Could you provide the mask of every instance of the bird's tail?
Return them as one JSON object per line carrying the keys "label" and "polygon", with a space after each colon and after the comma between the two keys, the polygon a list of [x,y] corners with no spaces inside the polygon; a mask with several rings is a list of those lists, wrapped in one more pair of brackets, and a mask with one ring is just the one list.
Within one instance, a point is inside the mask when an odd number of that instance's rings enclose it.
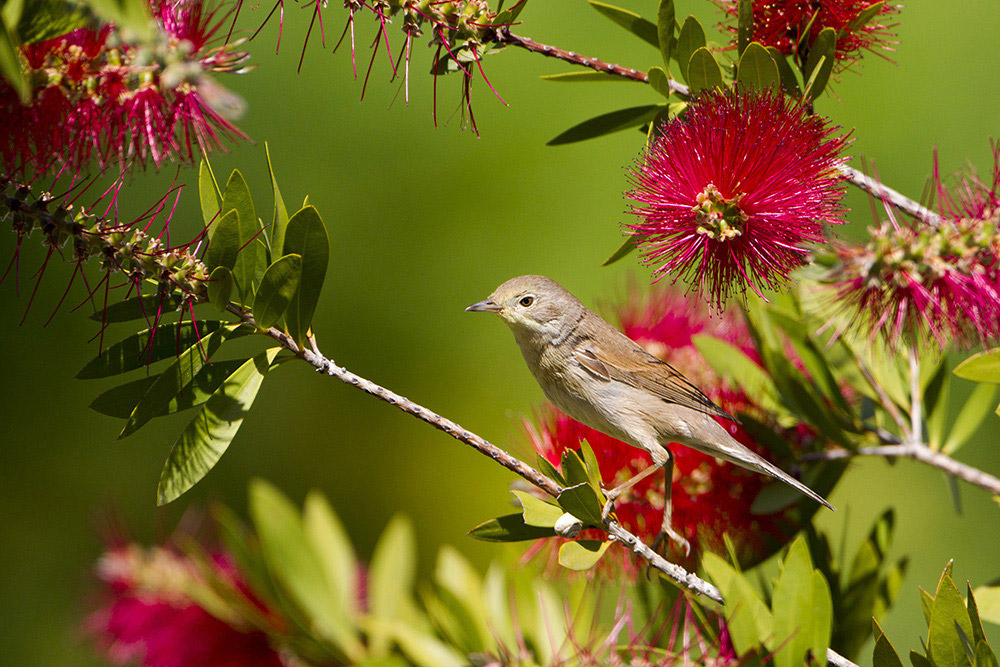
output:
{"label": "bird's tail", "polygon": [[720,426],[720,430],[727,436],[727,443],[723,445],[714,444],[707,446],[701,443],[691,443],[691,446],[711,456],[721,458],[749,470],[767,475],[786,483],[812,499],[832,510],[837,511],[829,502],[801,482],[755,453],[734,439]]}

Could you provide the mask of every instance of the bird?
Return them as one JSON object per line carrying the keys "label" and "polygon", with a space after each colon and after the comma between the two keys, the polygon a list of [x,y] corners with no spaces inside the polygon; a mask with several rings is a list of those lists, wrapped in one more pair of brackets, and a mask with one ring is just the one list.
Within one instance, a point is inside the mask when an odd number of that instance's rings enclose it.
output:
{"label": "bird", "polygon": [[556,281],[540,275],[523,275],[504,282],[485,300],[470,305],[465,311],[494,313],[509,326],[528,367],[549,401],[558,409],[579,422],[649,453],[654,463],[616,488],[605,491],[606,500],[602,518],[608,517],[616,499],[637,482],[661,469],[666,473],[664,515],[656,546],[672,539],[689,554],[690,544],[672,528],[672,503],[673,455],[668,444],[676,443],[779,480],[832,510],[836,509],[813,490],[734,439],[716,418],[739,421],[711,400],[673,366],[656,357],[592,311]]}

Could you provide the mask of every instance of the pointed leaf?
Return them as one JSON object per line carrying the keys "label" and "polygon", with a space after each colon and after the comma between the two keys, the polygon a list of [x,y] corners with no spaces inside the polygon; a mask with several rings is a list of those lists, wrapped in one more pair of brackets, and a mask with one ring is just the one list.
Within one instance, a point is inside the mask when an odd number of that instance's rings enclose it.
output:
{"label": "pointed leaf", "polygon": [[589,0],[589,4],[600,13],[629,32],[650,44],[655,48],[659,48],[657,26],[633,12],[595,0]]}
{"label": "pointed leaf", "polygon": [[[766,49],[757,42],[752,42],[746,47],[740,59],[737,74],[737,82],[745,89],[761,91],[771,88],[777,89],[780,85],[780,76],[778,67]],[[744,3],[749,5],[748,0],[741,0],[741,7]]]}
{"label": "pointed leaf", "polygon": [[284,256],[269,266],[262,279],[254,300],[252,312],[258,327],[262,330],[266,330],[273,326],[281,319],[300,286],[300,279],[302,275],[302,258],[296,254],[290,254]]}
{"label": "pointed leaf", "polygon": [[8,25],[4,19],[0,16],[0,75],[17,93],[21,104],[28,104],[31,99],[31,88],[25,76],[18,52],[20,40],[17,34],[15,25]]}
{"label": "pointed leaf", "polygon": [[954,370],[954,374],[961,378],[978,382],[985,382],[1000,383],[1000,346],[989,350],[972,355],[961,362]]}
{"label": "pointed leaf", "polygon": [[600,266],[608,266],[624,258],[636,249],[638,244],[638,235],[630,234],[619,248],[607,259]]}
{"label": "pointed leaf", "polygon": [[859,13],[853,20],[848,23],[848,29],[854,31],[861,29],[879,14],[885,6],[885,1],[874,3],[863,9]]}
{"label": "pointed leaf", "polygon": [[975,659],[974,663],[975,667],[1000,667],[996,656],[985,640],[981,640],[976,644],[975,653]]}
{"label": "pointed leaf", "polygon": [[723,87],[723,80],[721,70],[712,53],[705,47],[701,47],[693,53],[688,64],[688,81],[692,94],[696,94],[704,90]]}
{"label": "pointed leaf", "polygon": [[379,538],[371,559],[368,582],[369,611],[373,619],[378,623],[373,629],[370,639],[371,651],[376,656],[386,654],[391,636],[384,623],[395,620],[408,620],[413,614],[412,594],[416,565],[416,544],[411,522],[401,515],[396,515],[390,521]]}
{"label": "pointed leaf", "polygon": [[704,29],[694,16],[689,15],[685,20],[680,30],[677,41],[675,54],[683,79],[689,83],[688,68],[691,57],[696,50],[707,45]]}
{"label": "pointed leaf", "polygon": [[592,71],[574,71],[570,72],[539,76],[540,79],[545,81],[565,83],[590,82],[605,82],[609,83],[618,82],[628,82],[637,83],[634,79],[627,78],[602,72]]}
{"label": "pointed leaf", "polygon": [[218,266],[211,272],[207,288],[209,301],[213,306],[224,312],[231,302],[235,281],[232,273],[230,269],[224,266]]}
{"label": "pointed leaf", "polygon": [[157,378],[138,401],[118,437],[119,439],[129,436],[153,418],[162,414],[168,409],[171,402],[180,395],[184,388],[190,384],[226,340],[227,336],[242,325],[233,324],[207,335],[179,355],[174,360]]}
{"label": "pointed leaf", "polygon": [[468,534],[475,539],[492,542],[510,542],[532,540],[557,536],[552,528],[545,528],[527,525],[521,513],[515,513],[491,519],[474,527]]}
{"label": "pointed leaf", "polygon": [[714,336],[697,334],[692,337],[692,341],[697,349],[718,375],[742,389],[749,396],[753,396],[756,402],[766,401],[773,404],[777,399],[777,390],[772,379],[763,368],[741,350],[733,345]]}
{"label": "pointed leaf", "polygon": [[940,449],[945,437],[948,424],[947,416],[949,411],[950,377],[948,373],[948,356],[944,354],[936,369],[930,377],[924,389],[923,404],[927,425],[927,440],[932,449]]}
{"label": "pointed leaf", "polygon": [[512,491],[523,509],[522,513],[525,524],[529,526],[549,528],[553,527],[558,519],[565,512],[561,508],[544,501],[528,493],[520,491]]}
{"label": "pointed leaf", "polygon": [[[190,321],[179,324],[161,324],[152,330],[153,339],[152,344],[148,344],[151,329],[147,329],[132,335],[106,349],[82,368],[76,375],[76,379],[93,379],[107,377],[138,369],[167,358],[173,357],[182,350],[186,349],[197,342],[195,328]],[[203,337],[217,330],[227,323],[217,320],[198,320],[197,330]],[[246,335],[246,329],[240,331],[240,335]]]}
{"label": "pointed leaf", "polygon": [[214,231],[205,254],[205,265],[211,271],[218,267],[223,267],[231,270],[235,267],[238,254],[241,246],[240,235],[239,217],[237,211],[231,211],[219,217],[212,227]]}
{"label": "pointed leaf", "polygon": [[283,254],[299,254],[302,259],[301,278],[298,291],[292,299],[285,314],[285,321],[288,332],[297,343],[302,344],[310,327],[325,279],[329,260],[330,244],[326,228],[316,209],[311,206],[306,206],[297,212],[289,221],[286,231]]}
{"label": "pointed leaf", "polygon": [[665,70],[659,67],[654,67],[649,70],[647,77],[650,86],[657,92],[666,98],[670,98],[671,90],[668,76]]}
{"label": "pointed leaf", "polygon": [[319,561],[329,587],[333,604],[344,611],[347,618],[353,618],[357,612],[357,593],[358,564],[354,549],[343,525],[326,498],[318,491],[310,491],[305,500],[303,512],[304,531]]}
{"label": "pointed leaf", "polygon": [[983,620],[993,624],[1000,625],[1000,586],[981,586],[976,588],[974,592],[977,605],[978,616]]}
{"label": "pointed leaf", "polygon": [[903,667],[900,657],[891,643],[884,634],[880,633],[875,644],[873,658],[873,667]]}
{"label": "pointed leaf", "polygon": [[214,226],[213,222],[217,219],[220,209],[219,203],[217,195],[218,188],[212,173],[210,167],[206,161],[202,160],[199,166],[199,195],[202,214],[204,224],[209,233],[209,239],[214,233]]}
{"label": "pointed leaf", "polygon": [[548,142],[550,146],[567,144],[589,139],[636,127],[640,127],[652,120],[663,105],[645,105],[618,110],[603,114],[573,126]]}
{"label": "pointed leaf", "polygon": [[971,624],[966,606],[958,589],[948,572],[942,575],[937,589],[930,615],[928,638],[928,656],[936,667],[971,667],[971,662],[955,624],[970,638],[973,634]]}
{"label": "pointed leaf", "polygon": [[800,91],[798,81],[794,72],[788,62],[787,58],[776,47],[767,47],[767,50],[778,67],[781,84],[785,92],[791,96],[796,97],[800,97]]}
{"label": "pointed leaf", "polygon": [[725,610],[727,625],[737,654],[742,655],[764,642],[769,646],[773,645],[773,618],[770,610],[747,579],[722,558],[710,552],[706,552],[703,556],[702,564],[708,574],[719,589],[727,603]]}
{"label": "pointed leaf", "polygon": [[923,655],[911,650],[909,655],[911,663],[914,667],[935,667],[929,659]]}
{"label": "pointed leaf", "polygon": [[826,661],[826,651],[831,633],[832,603],[828,586],[822,574],[814,570],[806,541],[803,537],[799,537],[792,544],[782,566],[781,574],[774,588],[772,607],[774,615],[774,640],[779,645],[774,656],[775,667],[801,667],[807,653],[812,652],[813,658],[823,666]]}
{"label": "pointed leaf", "polygon": [[742,56],[753,39],[753,19],[752,0],[738,0],[738,37],[737,41],[738,51],[738,55]]}
{"label": "pointed leaf", "polygon": [[271,228],[271,246],[275,254],[284,254],[283,252],[286,229],[289,221],[289,216],[277,183],[272,164],[269,149],[269,145],[265,141],[265,150],[267,161],[268,171],[272,186],[274,205]]}
{"label": "pointed leaf", "polygon": [[967,581],[967,595],[966,602],[973,633],[972,640],[977,646],[980,641],[985,641],[985,632],[979,615],[977,603],[970,582]]}
{"label": "pointed leaf", "polygon": [[611,541],[588,540],[567,541],[559,547],[558,562],[565,568],[576,571],[587,571],[598,563],[610,545]]}
{"label": "pointed leaf", "polygon": [[239,429],[254,400],[265,375],[281,348],[271,348],[247,361],[231,374],[203,405],[172,447],[160,477],[157,504],[164,505],[179,497],[208,473],[226,450]]}
{"label": "pointed leaf", "polygon": [[140,297],[133,297],[126,300],[109,305],[102,311],[100,310],[88,316],[90,320],[106,323],[119,323],[143,319],[150,323],[155,321],[158,311],[162,314],[167,314],[177,310],[181,304],[182,300],[177,294],[162,296],[156,295],[148,295]]}
{"label": "pointed leaf", "polygon": [[601,513],[602,509],[600,501],[593,488],[588,483],[585,482],[566,488],[559,494],[558,499],[560,506],[567,512],[589,525],[596,526],[602,526]]}
{"label": "pointed leaf", "polygon": [[261,480],[254,480],[250,488],[249,509],[260,540],[261,547],[269,569],[274,573],[308,617],[318,634],[352,661],[359,659],[363,651],[345,611],[330,595],[325,573],[317,556],[310,546],[297,508],[275,486]]}
{"label": "pointed leaf", "polygon": [[[60,0],[34,0],[24,3],[21,14],[16,24],[16,32],[22,46],[58,37],[78,28],[85,27],[89,20],[88,12],[81,6],[70,5]],[[11,14],[4,17],[6,21],[13,22],[14,18]],[[4,14],[14,3],[9,1],[4,9]]]}
{"label": "pointed leaf", "polygon": [[675,25],[676,25],[674,4],[673,0],[660,0],[658,7],[657,18],[657,33],[658,43],[663,60],[665,72],[669,73],[671,56],[671,45],[675,42],[674,33]]}
{"label": "pointed leaf", "polygon": [[953,422],[948,437],[940,450],[945,454],[952,454],[969,440],[992,413],[996,400],[997,386],[993,384],[983,383],[977,385],[963,405],[958,415]]}
{"label": "pointed leaf", "polygon": [[811,100],[816,99],[823,91],[828,81],[835,62],[836,40],[836,30],[828,26],[822,30],[810,46],[808,57],[803,72],[804,77],[807,82],[805,90],[805,97]]}
{"label": "pointed leaf", "polygon": [[234,277],[246,300],[254,293],[267,266],[267,257],[266,246],[260,237],[261,233],[253,202],[246,181],[238,170],[233,170],[227,183],[220,212],[224,216],[234,209],[238,214],[238,254],[233,269]]}

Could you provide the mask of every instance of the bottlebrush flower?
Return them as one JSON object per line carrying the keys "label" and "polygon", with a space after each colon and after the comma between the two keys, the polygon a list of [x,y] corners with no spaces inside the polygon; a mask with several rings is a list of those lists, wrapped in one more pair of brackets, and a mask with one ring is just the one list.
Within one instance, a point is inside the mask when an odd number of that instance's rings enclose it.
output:
{"label": "bottlebrush flower", "polygon": [[932,336],[941,347],[968,347],[1000,340],[1000,146],[994,146],[994,165],[991,185],[987,185],[972,174],[960,176],[952,194],[941,181],[935,157],[934,173],[942,220],[936,227],[920,221],[898,218],[886,204],[887,219],[869,228],[870,240],[864,246],[842,245],[835,250],[839,261],[823,279],[825,292],[847,316],[852,326],[859,327],[871,338],[881,335],[891,346],[901,341],[911,344]]}
{"label": "bottlebrush flower", "polygon": [[654,276],[658,279],[670,273],[687,277],[697,291],[705,293],[720,307],[733,291],[744,292],[748,286],[759,294],[763,287],[774,287],[807,257],[806,243],[823,241],[822,224],[843,224],[841,201],[843,190],[837,168],[847,137],[835,134],[819,116],[810,115],[806,109],[775,94],[727,90],[708,93],[695,101],[682,117],[667,123],[632,173],[633,189],[626,195],[637,202],[630,211],[641,220],[627,227],[636,235],[646,263],[655,266]]}
{"label": "bottlebrush flower", "polygon": [[[132,543],[110,549],[99,561],[97,572],[105,587],[103,606],[89,617],[85,625],[115,664],[133,663],[150,667],[284,667],[284,662],[269,644],[266,633],[254,629],[236,613],[213,590],[190,559],[166,548],[144,549]],[[217,573],[237,590],[245,590],[237,571],[224,556],[214,562]],[[269,613],[259,602],[252,599],[263,615]]]}
{"label": "bottlebrush flower", "polygon": [[[867,0],[823,0],[819,2],[808,0],[753,0],[753,39],[766,47],[774,47],[787,56],[799,57],[808,50],[816,36],[825,28],[831,27],[837,31],[835,56],[843,68],[859,59],[861,50],[873,51],[877,48],[891,52],[894,23],[885,23],[900,11],[897,5],[885,3],[874,17],[863,23],[858,20],[860,15],[874,3]],[[738,15],[738,0],[718,0],[722,10],[735,21]],[[731,32],[737,31],[735,25],[728,25]]]}
{"label": "bottlebrush flower", "polygon": [[155,26],[154,37],[149,43],[127,42],[114,26],[77,29],[63,36],[23,47],[20,52],[27,69],[26,79],[34,84],[31,102],[23,106],[12,87],[0,82],[0,157],[5,174],[37,173],[42,171],[79,173],[93,158],[102,169],[118,162],[119,168],[151,162],[158,167],[167,160],[192,161],[195,144],[202,153],[222,147],[221,138],[243,136],[221,113],[236,115],[242,110],[242,101],[210,80],[209,73],[238,70],[249,56],[217,43],[216,34],[223,20],[205,8],[202,0],[148,0]]}
{"label": "bottlebrush flower", "polygon": [[[763,560],[787,541],[798,525],[792,508],[770,515],[756,515],[751,512],[753,500],[769,479],[675,443],[669,447],[675,456],[673,487],[673,528],[692,545],[688,563],[694,565],[703,551],[725,554],[722,536],[727,533],[733,541],[742,562],[747,565]],[[734,345],[756,360],[753,342],[745,324],[735,316],[711,317],[705,308],[670,288],[656,287],[643,297],[634,297],[616,310],[622,331],[653,354],[678,368],[729,413],[747,413],[769,426],[795,450],[804,449],[814,436],[805,428],[780,428],[774,418],[741,391],[732,389],[717,376],[693,344],[693,336],[700,334],[715,337]],[[651,457],[645,452],[590,428],[547,406],[535,426],[527,425],[533,450],[557,466],[564,451],[578,448],[585,439],[595,452],[605,489],[614,487],[651,465]],[[661,526],[664,501],[664,481],[661,475],[653,475],[637,483],[614,503],[621,524],[648,543],[655,539]],[[774,455],[756,442],[740,424],[718,419],[735,439],[771,461]],[[669,556],[677,562],[685,562],[684,552],[671,542]]]}

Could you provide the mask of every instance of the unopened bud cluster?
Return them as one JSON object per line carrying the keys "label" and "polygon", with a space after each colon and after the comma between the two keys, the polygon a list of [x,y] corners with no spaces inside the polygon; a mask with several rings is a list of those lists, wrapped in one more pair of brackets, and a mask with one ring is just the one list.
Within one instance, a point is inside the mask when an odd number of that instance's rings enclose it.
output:
{"label": "unopened bud cluster", "polygon": [[723,241],[742,235],[744,226],[750,217],[738,207],[738,197],[731,201],[724,198],[714,184],[708,184],[703,192],[699,193],[696,198],[697,204],[691,209],[695,214],[697,223],[696,234],[705,235],[714,240]]}

